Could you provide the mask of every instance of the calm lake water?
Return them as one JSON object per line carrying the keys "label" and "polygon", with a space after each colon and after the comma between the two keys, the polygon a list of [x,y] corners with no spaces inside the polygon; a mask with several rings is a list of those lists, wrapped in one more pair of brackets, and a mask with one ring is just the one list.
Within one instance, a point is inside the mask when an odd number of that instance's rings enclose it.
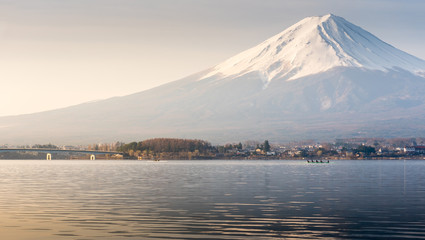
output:
{"label": "calm lake water", "polygon": [[72,240],[129,239],[425,239],[425,161],[408,160],[380,161],[333,161],[329,164],[309,164],[303,161],[166,161],[157,162],[135,161],[81,161],[59,160],[47,161],[1,160],[0,168],[0,239],[15,240],[49,240],[68,239]]}

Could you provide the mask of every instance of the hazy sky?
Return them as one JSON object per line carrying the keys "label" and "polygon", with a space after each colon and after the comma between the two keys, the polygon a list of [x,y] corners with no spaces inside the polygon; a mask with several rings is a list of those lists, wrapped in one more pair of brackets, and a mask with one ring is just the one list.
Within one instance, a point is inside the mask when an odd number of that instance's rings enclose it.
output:
{"label": "hazy sky", "polygon": [[295,0],[291,1],[275,0],[93,0],[0,0],[0,116],[37,112],[115,96],[120,96],[141,91],[167,82],[176,80],[210,67],[282,31],[305,17],[334,13],[369,31],[388,43],[425,60],[425,0]]}

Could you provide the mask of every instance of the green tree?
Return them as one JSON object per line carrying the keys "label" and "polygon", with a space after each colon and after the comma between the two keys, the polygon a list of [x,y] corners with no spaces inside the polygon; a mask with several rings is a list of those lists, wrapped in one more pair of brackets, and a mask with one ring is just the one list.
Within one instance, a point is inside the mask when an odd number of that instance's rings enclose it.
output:
{"label": "green tree", "polygon": [[266,152],[270,152],[271,148],[268,140],[265,140],[264,144],[263,145],[263,151]]}
{"label": "green tree", "polygon": [[365,155],[369,155],[373,153],[376,153],[376,151],[374,147],[363,145],[361,145],[357,147],[354,151],[356,153],[364,153]]}
{"label": "green tree", "polygon": [[242,143],[240,141],[238,145],[237,144],[237,149],[240,150],[242,150]]}

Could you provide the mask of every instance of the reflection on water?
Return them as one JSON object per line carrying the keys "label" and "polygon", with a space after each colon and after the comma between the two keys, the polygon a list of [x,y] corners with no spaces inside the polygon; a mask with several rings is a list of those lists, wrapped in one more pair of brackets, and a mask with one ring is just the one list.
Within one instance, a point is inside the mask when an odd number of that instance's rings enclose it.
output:
{"label": "reflection on water", "polygon": [[158,162],[128,161],[65,161],[0,161],[0,238],[12,240],[76,239],[80,240],[99,239],[307,239],[401,239],[406,238],[425,239],[425,161],[335,161],[330,164],[310,164],[300,161],[180,161]]}

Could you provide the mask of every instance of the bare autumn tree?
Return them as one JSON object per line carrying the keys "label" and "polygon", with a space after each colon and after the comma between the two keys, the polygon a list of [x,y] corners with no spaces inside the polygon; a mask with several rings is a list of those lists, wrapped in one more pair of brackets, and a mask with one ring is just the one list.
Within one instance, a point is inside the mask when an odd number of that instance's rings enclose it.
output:
{"label": "bare autumn tree", "polygon": [[127,144],[122,145],[120,148],[121,151],[126,152],[130,150],[137,151],[150,151],[154,153],[169,153],[192,152],[197,151],[200,153],[205,153],[211,151],[212,147],[210,143],[206,141],[200,140],[181,139],[167,138],[157,138],[153,139],[149,139],[144,141],[138,142],[134,142]]}

